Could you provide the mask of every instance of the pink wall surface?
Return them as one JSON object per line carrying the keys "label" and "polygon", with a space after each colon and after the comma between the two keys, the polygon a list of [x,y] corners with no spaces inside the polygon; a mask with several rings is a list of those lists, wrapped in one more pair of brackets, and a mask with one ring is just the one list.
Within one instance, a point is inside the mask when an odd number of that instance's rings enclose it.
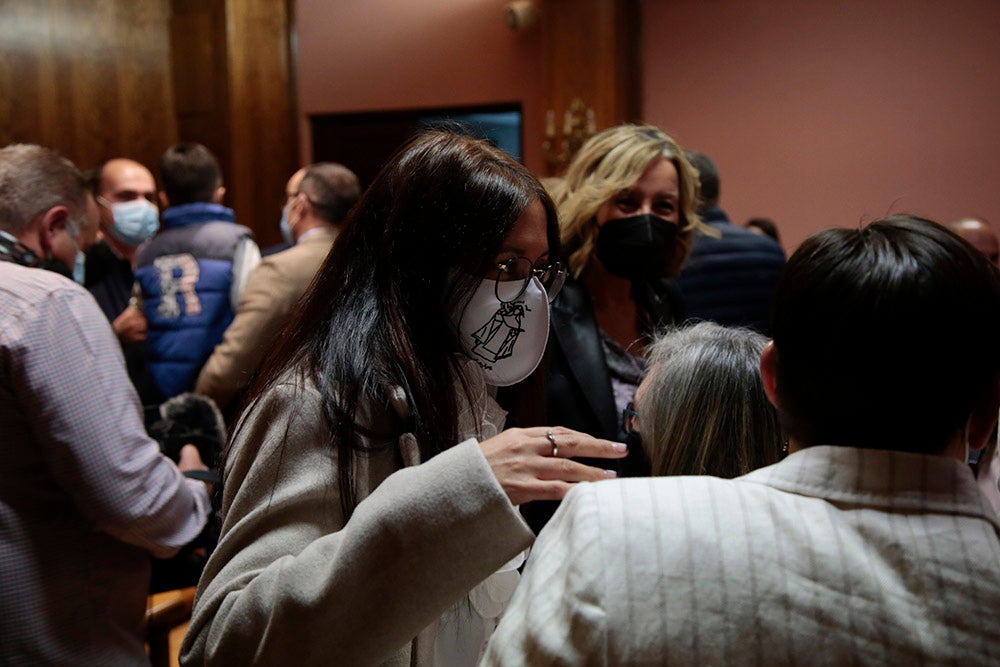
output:
{"label": "pink wall surface", "polygon": [[311,149],[307,115],[315,113],[372,111],[517,102],[523,103],[525,162],[533,169],[541,168],[540,146],[527,138],[540,136],[545,115],[541,107],[539,31],[512,32],[504,21],[504,0],[296,0],[296,17],[299,102],[302,157],[308,162]]}
{"label": "pink wall surface", "polygon": [[716,161],[722,180],[722,205],[737,224],[752,216],[771,216],[779,226],[786,249],[793,250],[806,236],[827,227],[851,227],[892,212],[913,212],[945,222],[967,215],[985,215],[1000,229],[1000,6],[995,0],[772,0],[748,2],[733,0],[649,0],[643,4],[644,108],[646,119],[671,133],[684,147],[700,149]]}

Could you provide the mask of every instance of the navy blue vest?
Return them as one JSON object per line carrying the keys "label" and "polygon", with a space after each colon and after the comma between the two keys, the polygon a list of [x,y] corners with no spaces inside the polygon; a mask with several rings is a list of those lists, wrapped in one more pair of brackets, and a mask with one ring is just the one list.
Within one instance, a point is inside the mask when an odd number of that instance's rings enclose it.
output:
{"label": "navy blue vest", "polygon": [[144,309],[148,322],[147,356],[148,368],[152,381],[164,400],[193,389],[200,370],[234,317],[230,294],[233,278],[233,262],[237,247],[243,239],[253,238],[249,228],[235,224],[233,210],[220,205],[207,203],[191,203],[168,208],[162,215],[163,231],[139,251],[135,274],[143,292]]}

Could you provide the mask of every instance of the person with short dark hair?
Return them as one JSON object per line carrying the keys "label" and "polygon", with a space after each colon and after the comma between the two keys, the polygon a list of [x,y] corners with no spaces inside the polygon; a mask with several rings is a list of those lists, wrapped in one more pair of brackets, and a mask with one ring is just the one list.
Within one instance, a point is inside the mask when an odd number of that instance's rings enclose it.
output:
{"label": "person with short dark hair", "polygon": [[219,203],[224,193],[219,191],[223,184],[221,170],[217,160],[210,150],[201,144],[186,142],[173,145],[159,159],[158,168],[162,188],[163,208],[194,203],[212,202]]}
{"label": "person with short dark hair", "polygon": [[134,267],[138,247],[156,234],[160,227],[156,184],[152,173],[140,163],[127,158],[113,158],[102,163],[92,171],[90,186],[100,212],[100,239],[87,255],[86,286],[108,319],[123,349],[129,376],[144,403],[153,404],[157,395],[150,385],[146,369],[146,318],[134,294]]}
{"label": "person with short dark hair", "polygon": [[777,241],[732,224],[720,205],[721,181],[717,167],[709,157],[698,151],[687,151],[686,155],[699,174],[701,199],[698,212],[703,221],[717,235],[696,234],[693,240],[690,251],[677,281],[688,319],[692,321],[713,321],[724,326],[743,326],[767,335],[770,303],[774,286],[785,261],[785,253]]}
{"label": "person with short dark hair", "polygon": [[206,485],[181,475],[181,471],[205,470],[195,446],[181,446],[179,467],[166,458],[144,429],[142,407],[126,374],[118,340],[89,292],[55,272],[41,270],[43,261],[57,261],[69,270],[79,249],[75,237],[84,226],[97,226],[98,210],[78,169],[55,151],[37,145],[12,145],[0,150],[0,449],[0,565],[0,665],[126,665],[149,664],[144,647],[144,612],[150,584],[150,554],[166,558],[199,534],[211,509]]}
{"label": "person with short dark hair", "polygon": [[764,217],[756,217],[748,219],[743,226],[752,232],[770,237],[780,244],[780,235],[776,224],[772,219]]}
{"label": "person with short dark hair", "polygon": [[789,435],[789,455],[781,462],[732,480],[709,477],[666,477],[577,485],[535,544],[521,583],[487,650],[485,665],[560,664],[930,664],[994,665],[1000,660],[1000,637],[982,627],[1000,605],[1000,520],[979,489],[967,462],[968,451],[983,448],[994,429],[1000,405],[1000,349],[995,342],[1000,319],[1000,272],[976,250],[939,224],[902,214],[877,221],[863,228],[826,230],[806,240],[790,258],[775,291],[773,338],[760,357],[762,382]]}
{"label": "person with short dark hair", "polygon": [[159,162],[163,231],[139,250],[137,257],[136,279],[141,287],[144,311],[148,322],[147,357],[149,375],[159,402],[194,388],[198,374],[232,320],[250,272],[260,262],[260,252],[249,229],[235,223],[234,211],[222,205],[225,192],[219,166],[213,154],[201,144],[183,143],[168,148]]}
{"label": "person with short dark hair", "polygon": [[251,381],[252,375],[292,313],[328,254],[347,214],[360,197],[360,186],[355,174],[341,164],[326,162],[307,166],[293,174],[286,186],[286,202],[282,210],[281,231],[292,247],[284,251],[265,257],[250,275],[232,322],[199,374],[194,391],[209,396],[225,412],[231,413],[237,398]]}

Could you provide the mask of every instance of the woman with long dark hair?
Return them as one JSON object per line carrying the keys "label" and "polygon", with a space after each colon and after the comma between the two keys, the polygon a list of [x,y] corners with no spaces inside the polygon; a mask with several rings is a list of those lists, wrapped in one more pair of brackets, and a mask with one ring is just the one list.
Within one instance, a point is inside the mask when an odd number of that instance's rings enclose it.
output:
{"label": "woman with long dark hair", "polygon": [[515,506],[532,500],[561,498],[574,482],[614,476],[567,459],[572,456],[622,457],[625,446],[561,428],[503,429],[506,415],[494,399],[495,387],[511,385],[531,375],[544,353],[548,327],[548,304],[563,279],[555,210],[546,192],[526,169],[488,144],[448,132],[432,131],[413,140],[384,168],[357,205],[295,317],[261,371],[236,430],[224,468],[221,539],[204,572],[182,655],[186,663],[436,664],[475,661],[516,578],[517,558],[533,539]]}

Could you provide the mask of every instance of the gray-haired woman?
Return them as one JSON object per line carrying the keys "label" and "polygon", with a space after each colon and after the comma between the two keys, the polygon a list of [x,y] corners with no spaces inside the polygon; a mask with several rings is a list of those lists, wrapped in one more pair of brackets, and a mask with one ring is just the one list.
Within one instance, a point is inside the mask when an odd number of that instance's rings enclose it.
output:
{"label": "gray-haired woman", "polygon": [[709,475],[732,478],[778,461],[781,455],[783,439],[776,411],[765,395],[759,371],[760,355],[767,341],[765,337],[747,329],[726,328],[707,321],[685,328],[673,329],[659,335],[648,351],[650,370],[637,390],[633,409],[625,409],[626,428],[640,433],[644,449],[651,459],[653,475]]}

